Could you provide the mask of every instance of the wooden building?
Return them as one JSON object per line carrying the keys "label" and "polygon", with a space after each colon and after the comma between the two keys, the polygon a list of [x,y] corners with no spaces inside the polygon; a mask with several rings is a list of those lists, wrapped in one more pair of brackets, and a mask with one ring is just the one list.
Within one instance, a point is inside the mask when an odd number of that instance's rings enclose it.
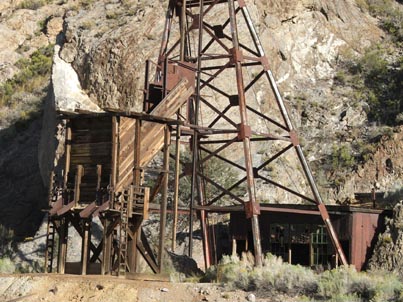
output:
{"label": "wooden building", "polygon": [[[54,262],[57,258],[57,273],[97,273],[123,275],[136,272],[140,255],[145,259],[152,271],[161,272],[164,246],[169,166],[169,147],[171,143],[171,132],[177,129],[181,122],[171,118],[193,93],[194,89],[186,79],[177,82],[166,96],[151,108],[150,113],[123,112],[105,108],[105,113],[62,113],[60,117],[65,123],[65,154],[60,167],[56,167],[51,179],[52,183],[49,201],[48,226],[45,259],[46,272],[52,272],[55,268]],[[162,196],[159,207],[161,232],[158,253],[152,250],[140,226],[143,220],[148,218],[149,206],[159,192]],[[67,250],[69,245],[68,232],[69,226],[73,226],[82,239],[81,252],[81,261],[77,263],[67,263]],[[158,178],[153,180],[154,187],[144,186],[144,176],[148,164],[160,151],[163,151],[163,164],[158,170]],[[93,239],[91,228],[92,220],[99,217],[102,223],[102,240],[98,243]]]}
{"label": "wooden building", "polygon": [[[320,265],[327,267],[333,267],[336,262],[334,249],[319,213],[314,206],[306,205],[296,205],[262,204],[260,224],[262,247],[263,251],[282,257],[284,261],[294,264],[299,264],[312,267]],[[379,233],[383,232],[385,228],[385,218],[392,215],[391,210],[385,210],[333,205],[327,206],[333,225],[350,264],[354,265],[358,271],[364,269],[371,255]],[[251,237],[251,228],[242,212],[235,211],[231,213],[230,226],[230,236],[233,240],[234,247],[239,254],[244,250],[248,249],[248,245],[253,244]]]}

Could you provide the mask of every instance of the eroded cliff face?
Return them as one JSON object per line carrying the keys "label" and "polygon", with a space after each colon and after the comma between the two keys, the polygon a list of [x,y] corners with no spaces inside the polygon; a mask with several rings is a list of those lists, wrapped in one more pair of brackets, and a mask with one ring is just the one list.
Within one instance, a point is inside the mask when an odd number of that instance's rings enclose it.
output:
{"label": "eroded cliff face", "polygon": [[[66,39],[59,56],[73,65],[79,76],[83,87],[98,105],[111,107],[136,106],[141,102],[141,91],[143,83],[145,59],[157,57],[164,24],[166,3],[158,1],[126,1],[124,6],[118,1],[98,1],[97,5],[91,6],[89,10],[71,11],[66,14],[64,31]],[[307,90],[307,86],[314,90],[325,90],[322,94],[317,92],[324,100],[332,84],[335,65],[341,51],[347,49],[359,52],[375,41],[379,40],[381,32],[376,25],[376,20],[361,11],[354,2],[346,0],[335,3],[331,1],[251,1],[247,3],[270,61],[271,66],[282,89],[284,95],[296,95]],[[240,35],[246,34],[247,27],[240,27]]]}

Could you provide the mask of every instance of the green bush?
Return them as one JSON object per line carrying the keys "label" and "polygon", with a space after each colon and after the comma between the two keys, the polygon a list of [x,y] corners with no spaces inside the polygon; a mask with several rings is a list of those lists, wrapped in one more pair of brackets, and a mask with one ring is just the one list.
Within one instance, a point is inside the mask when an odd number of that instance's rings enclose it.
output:
{"label": "green bush", "polygon": [[391,35],[393,39],[397,42],[403,42],[403,11],[399,5],[392,0],[367,0],[368,4],[368,8],[371,14],[376,17],[380,18],[380,24],[383,29]]}
{"label": "green bush", "polygon": [[4,257],[0,258],[0,273],[7,274],[11,274],[15,272],[16,271],[16,267],[13,261],[8,257]]}
{"label": "green bush", "polygon": [[25,93],[31,93],[42,86],[49,81],[52,63],[53,45],[49,45],[49,46],[41,48],[34,52],[29,59],[20,59],[15,65],[21,70],[11,79],[7,80],[4,84],[0,85],[0,107],[5,106],[13,106],[13,95],[24,92]]}
{"label": "green bush", "polygon": [[400,53],[403,41],[403,6],[394,0],[356,0],[357,6],[364,11],[369,11],[372,16],[376,17],[379,21],[379,26],[387,33],[387,37],[379,45],[375,45],[367,49],[361,57],[355,58],[349,55],[343,56],[344,60],[341,63],[341,68],[335,73],[335,85],[349,86],[354,90],[347,96],[358,102],[366,101],[370,107],[367,113],[369,121],[392,126],[402,123],[402,118],[399,114],[403,113],[402,101],[403,97],[403,59]]}
{"label": "green bush", "polygon": [[351,149],[349,145],[333,145],[331,157],[332,157],[332,166],[334,170],[336,170],[342,168],[350,168],[350,169],[354,167],[356,163]]}
{"label": "green bush", "polygon": [[54,0],[26,0],[22,2],[21,2],[18,8],[23,9],[37,10],[38,9],[43,6],[48,4],[52,2]]}
{"label": "green bush", "polygon": [[283,262],[281,258],[269,254],[265,257],[262,268],[255,268],[253,264],[254,260],[251,254],[244,254],[242,259],[234,256],[224,256],[221,262],[216,269],[217,281],[221,282],[231,289],[255,290],[260,296],[266,296],[270,293],[283,293],[291,295],[311,295],[317,291],[317,282],[315,273],[311,270],[298,265],[291,265]]}
{"label": "green bush", "polygon": [[401,119],[399,114],[403,112],[403,107],[401,104],[403,97],[403,58],[396,59],[396,56],[390,54],[384,45],[376,45],[368,48],[360,58],[349,59],[341,63],[340,70],[337,71],[335,77],[335,85],[349,86],[353,89],[347,96],[355,102],[361,102],[365,101],[368,105],[368,109],[366,111],[369,121],[392,126],[401,123]]}
{"label": "green bush", "polygon": [[254,290],[258,296],[267,298],[279,294],[302,297],[304,301],[317,301],[364,302],[403,301],[402,296],[403,285],[396,275],[382,272],[357,272],[353,266],[343,266],[335,269],[317,273],[308,268],[283,262],[281,258],[269,254],[265,257],[262,268],[253,267],[253,255],[244,253],[242,259],[232,256],[225,256],[217,267],[210,268],[207,272],[211,280],[217,280],[230,289]]}

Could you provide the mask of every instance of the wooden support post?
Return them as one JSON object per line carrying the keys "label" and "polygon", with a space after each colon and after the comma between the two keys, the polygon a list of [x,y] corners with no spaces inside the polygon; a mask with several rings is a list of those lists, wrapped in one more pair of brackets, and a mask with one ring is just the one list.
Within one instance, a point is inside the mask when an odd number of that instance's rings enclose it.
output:
{"label": "wooden support post", "polygon": [[232,238],[232,256],[236,256],[237,254],[237,242],[235,238]]}
{"label": "wooden support post", "polygon": [[158,258],[159,272],[161,273],[163,270],[163,261],[165,248],[164,244],[165,238],[166,216],[167,212],[167,201],[168,189],[169,167],[169,156],[170,136],[170,132],[168,126],[165,126],[164,145],[164,165],[163,169],[165,174],[163,185],[162,197],[160,211],[160,228],[159,249]]}
{"label": "wooden support post", "polygon": [[68,219],[65,217],[61,219],[61,223],[59,229],[59,237],[58,258],[58,264],[57,271],[60,275],[65,273],[65,267],[67,255],[67,251],[68,231]]}
{"label": "wooden support post", "polygon": [[[200,212],[200,221],[203,239],[204,261],[205,259],[205,269],[206,269],[211,266],[212,258],[211,242],[210,234],[209,229],[210,224],[208,222],[208,214],[206,211],[202,210]],[[202,191],[202,190],[199,189],[200,195]]]}
{"label": "wooden support post", "polygon": [[180,44],[180,60],[183,61],[185,60],[185,54],[186,44],[185,46],[186,40],[186,0],[182,0],[181,12],[180,17],[180,37],[181,35]]}
{"label": "wooden support post", "polygon": [[77,170],[75,178],[74,198],[75,206],[77,206],[80,200],[80,188],[82,176],[84,175],[84,169],[82,165],[77,165]]}
{"label": "wooden support post", "polygon": [[97,164],[97,184],[96,191],[97,191],[96,198],[96,205],[101,205],[103,201],[102,199],[102,195],[100,191],[101,190],[102,172],[102,165]]}
{"label": "wooden support post", "polygon": [[133,184],[136,186],[141,186],[141,169],[140,165],[141,157],[141,121],[140,119],[136,119],[135,131],[134,136],[134,167]]}
{"label": "wooden support post", "polygon": [[82,244],[81,263],[81,275],[86,275],[87,273],[87,268],[89,256],[89,249],[90,233],[91,221],[85,218],[83,228]]}
{"label": "wooden support post", "polygon": [[105,218],[103,224],[104,228],[103,233],[103,257],[102,261],[101,272],[103,275],[106,274],[110,274],[111,272],[111,263],[113,244],[112,246],[113,237],[112,239],[113,230],[117,223],[110,220],[110,218],[106,217]]}
{"label": "wooden support post", "polygon": [[[128,208],[130,218],[129,231],[127,246],[128,249],[127,264],[130,272],[136,272],[138,265],[138,255],[137,244],[139,236],[139,230],[142,220],[132,215],[133,207],[133,185],[131,188],[131,198],[129,204],[129,210]],[[136,119],[135,123],[133,147],[134,151],[133,166],[133,183],[135,187],[140,187],[142,182],[140,162],[141,158],[141,130],[142,124],[140,119]]]}
{"label": "wooden support post", "polygon": [[70,122],[67,122],[66,125],[66,129],[65,148],[65,162],[64,177],[63,182],[64,180],[63,188],[65,189],[67,188],[68,174],[70,171],[71,148],[71,145],[72,135]]}
{"label": "wooden support post", "polygon": [[[111,176],[110,183],[111,191],[114,192],[116,188],[118,173],[118,163],[119,141],[119,123],[120,121],[118,117],[114,116],[112,118],[112,157],[111,172]],[[114,208],[114,204],[115,200],[114,195],[112,192],[110,199],[110,203],[112,208]]]}
{"label": "wooden support post", "polygon": [[179,190],[179,186],[180,164],[180,143],[181,129],[179,125],[178,125],[176,130],[175,155],[175,170],[174,187],[173,208],[173,217],[172,238],[172,243],[171,250],[175,253],[176,243],[177,221],[178,219],[178,210]]}
{"label": "wooden support post", "polygon": [[289,224],[288,227],[288,263],[291,264],[292,264],[292,247],[291,230],[291,224]]}
{"label": "wooden support post", "polygon": [[139,239],[139,235],[141,230],[141,224],[142,218],[141,220],[139,216],[135,216],[130,220],[132,221],[129,227],[128,246],[128,261],[127,259],[129,270],[130,272],[134,273],[137,271],[138,263],[137,243]]}

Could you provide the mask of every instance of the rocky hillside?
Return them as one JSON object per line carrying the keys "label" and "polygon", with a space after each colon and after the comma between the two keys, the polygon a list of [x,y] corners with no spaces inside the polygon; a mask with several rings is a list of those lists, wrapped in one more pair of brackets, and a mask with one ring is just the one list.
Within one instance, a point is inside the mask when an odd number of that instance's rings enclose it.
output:
{"label": "rocky hillside", "polygon": [[[0,30],[3,38],[0,44],[0,182],[7,192],[0,197],[0,223],[26,234],[34,228],[30,226],[41,219],[40,208],[47,204],[45,199],[48,173],[53,164],[55,125],[54,108],[73,110],[77,107],[96,111],[105,106],[140,109],[145,58],[155,59],[162,34],[166,1],[122,0],[5,0],[0,3]],[[393,128],[399,123],[394,120],[401,108],[395,109],[392,124],[373,115],[374,95],[377,101],[402,100],[395,95],[389,97],[376,87],[367,87],[370,66],[359,58],[366,58],[376,46],[381,50],[369,62],[380,60],[387,71],[400,72],[399,52],[401,25],[393,20],[403,9],[399,1],[353,0],[302,0],[296,1],[256,0],[247,2],[275,75],[295,123],[300,132],[307,157],[313,168],[325,200],[331,202],[352,200],[355,192],[370,192],[375,183],[378,190],[386,192],[399,190],[401,186],[402,153],[398,152],[401,138],[400,128]],[[258,183],[259,200],[275,202],[293,202],[292,198],[278,191],[269,190],[264,184]],[[295,162],[291,159],[274,168],[273,178],[284,176],[280,172],[285,166],[292,166]],[[304,191],[307,185],[300,179],[291,178],[282,182],[294,185]],[[51,77],[47,62],[53,55],[53,73]],[[255,91],[258,98],[265,95],[264,86]],[[376,80],[390,82],[386,72]],[[393,165],[393,169],[389,169],[389,160]],[[54,46],[54,54],[48,50]]]}

